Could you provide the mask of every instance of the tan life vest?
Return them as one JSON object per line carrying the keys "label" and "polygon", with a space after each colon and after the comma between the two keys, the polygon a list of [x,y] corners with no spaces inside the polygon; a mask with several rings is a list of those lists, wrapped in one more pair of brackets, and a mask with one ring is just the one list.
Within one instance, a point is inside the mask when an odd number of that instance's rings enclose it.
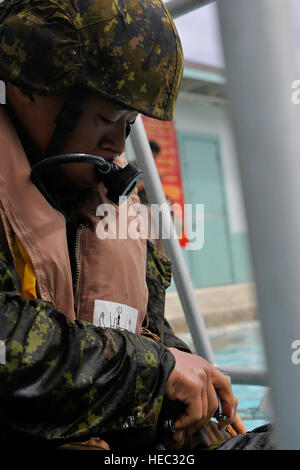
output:
{"label": "tan life vest", "polygon": [[[13,243],[9,231],[13,233],[24,248],[32,264],[36,279],[37,296],[68,316],[72,320],[83,319],[99,326],[127,329],[139,333],[146,313],[148,298],[148,291],[146,283],[146,240],[141,238],[98,238],[100,218],[97,214],[101,205],[109,202],[106,197],[106,190],[102,184],[90,192],[80,209],[81,216],[86,220],[86,225],[79,229],[78,244],[78,279],[76,291],[76,316],[74,308],[74,300],[71,269],[67,243],[65,217],[51,206],[30,180],[30,165],[15,130],[2,107],[0,115],[0,201],[4,211],[1,215],[12,255],[15,260]],[[123,209],[111,203],[115,215],[116,227]],[[127,210],[140,200],[134,195],[128,199]],[[127,226],[131,225],[136,215],[129,216],[127,211]],[[124,164],[124,156],[119,163]]]}

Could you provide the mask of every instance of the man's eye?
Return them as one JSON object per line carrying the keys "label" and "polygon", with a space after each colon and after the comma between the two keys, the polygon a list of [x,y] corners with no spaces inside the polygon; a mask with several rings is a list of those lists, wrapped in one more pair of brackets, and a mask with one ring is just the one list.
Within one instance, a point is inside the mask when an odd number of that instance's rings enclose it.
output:
{"label": "man's eye", "polygon": [[108,124],[114,124],[115,122],[110,120],[103,116],[99,114],[98,113],[97,117],[104,122]]}

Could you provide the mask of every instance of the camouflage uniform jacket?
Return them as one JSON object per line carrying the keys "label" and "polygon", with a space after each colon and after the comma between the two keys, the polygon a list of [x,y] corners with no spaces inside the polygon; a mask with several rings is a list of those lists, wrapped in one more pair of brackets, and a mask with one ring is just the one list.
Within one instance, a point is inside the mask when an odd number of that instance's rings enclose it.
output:
{"label": "camouflage uniform jacket", "polygon": [[3,242],[0,248],[0,340],[4,342],[6,353],[5,364],[0,364],[0,413],[1,419],[0,444],[17,443],[26,446],[59,445],[71,441],[82,441],[93,436],[101,436],[116,448],[122,445],[142,446],[146,441],[149,446],[155,442],[157,423],[162,405],[166,382],[174,366],[174,357],[165,346],[174,346],[184,350],[189,350],[173,333],[164,316],[165,290],[170,283],[171,273],[169,261],[148,242],[147,263],[147,284],[149,292],[147,324],[144,328],[144,335],[137,335],[130,332],[97,327],[82,320],[71,320],[41,299],[27,301],[21,297],[19,280]]}

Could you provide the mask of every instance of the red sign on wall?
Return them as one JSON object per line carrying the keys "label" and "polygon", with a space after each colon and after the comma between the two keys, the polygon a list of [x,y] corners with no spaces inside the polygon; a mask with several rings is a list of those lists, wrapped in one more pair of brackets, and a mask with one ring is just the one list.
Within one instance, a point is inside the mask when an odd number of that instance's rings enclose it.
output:
{"label": "red sign on wall", "polygon": [[[158,171],[160,175],[163,188],[166,196],[174,207],[174,221],[176,227],[176,218],[184,218],[184,199],[181,176],[179,154],[175,127],[173,121],[169,122],[160,121],[143,116],[143,121],[147,135],[149,141],[155,141],[161,149],[159,155],[155,161]],[[188,241],[183,233],[181,234],[178,233],[179,239],[181,246],[185,246]],[[176,210],[176,205],[180,205],[181,210]]]}

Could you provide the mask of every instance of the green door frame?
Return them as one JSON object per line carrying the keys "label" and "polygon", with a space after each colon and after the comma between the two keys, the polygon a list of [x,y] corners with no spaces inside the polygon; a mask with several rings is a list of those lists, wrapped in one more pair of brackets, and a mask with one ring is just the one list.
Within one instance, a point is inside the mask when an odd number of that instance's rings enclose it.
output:
{"label": "green door frame", "polygon": [[223,163],[221,158],[220,145],[220,138],[216,135],[211,135],[189,132],[179,132],[177,134],[178,143],[180,159],[181,171],[183,188],[185,194],[188,194],[188,188],[187,179],[184,166],[189,164],[184,149],[184,140],[189,139],[196,139],[200,141],[208,141],[214,143],[216,150],[216,156],[218,163],[219,179],[221,184],[220,189],[222,200],[224,219],[225,234],[227,239],[230,275],[232,283],[236,283],[232,245],[232,240],[229,225],[228,207],[225,186],[225,181],[223,169]]}

